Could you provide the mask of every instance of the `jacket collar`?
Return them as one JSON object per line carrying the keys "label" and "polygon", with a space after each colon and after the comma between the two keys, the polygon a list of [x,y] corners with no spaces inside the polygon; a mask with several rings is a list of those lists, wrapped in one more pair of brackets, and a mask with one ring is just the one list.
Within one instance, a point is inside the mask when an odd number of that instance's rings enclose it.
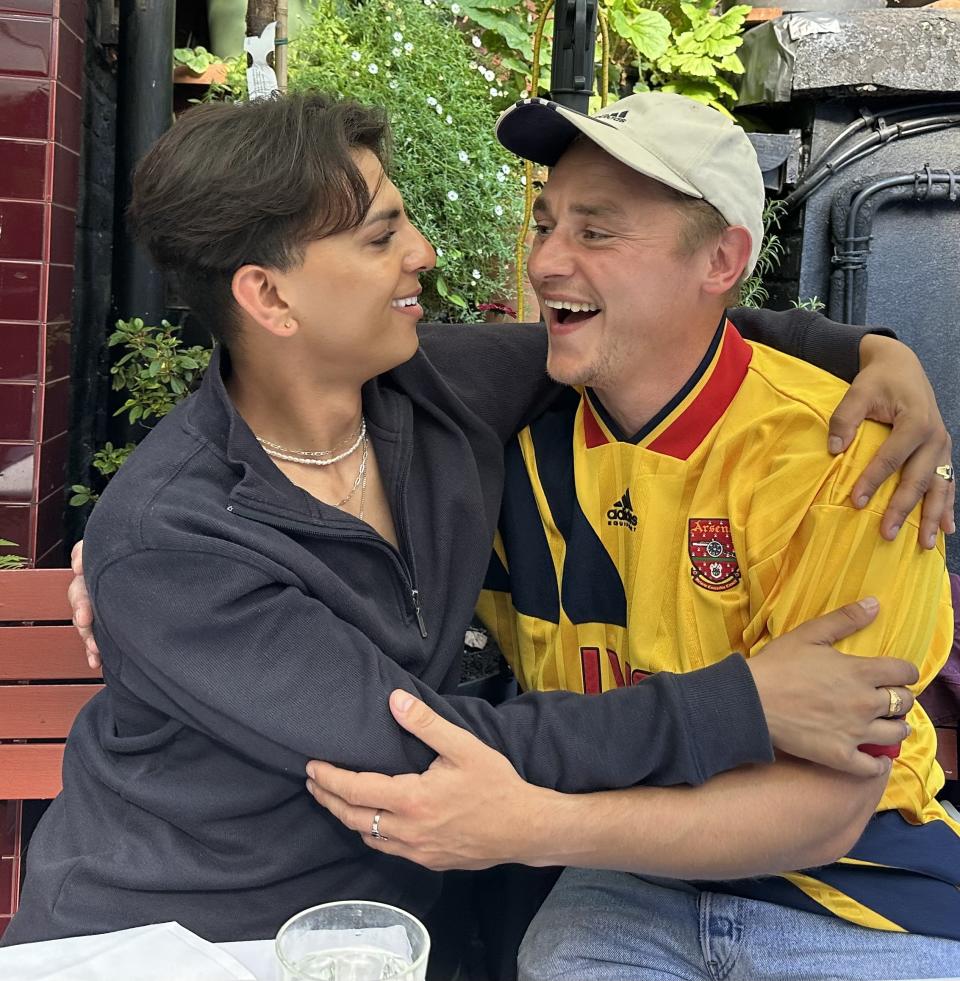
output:
{"label": "jacket collar", "polygon": [[[226,390],[225,380],[231,370],[229,352],[216,344],[202,382],[190,406],[187,417],[188,424],[214,448],[225,456],[225,462],[237,473],[238,479],[229,496],[230,503],[268,511],[277,516],[293,519],[355,524],[355,519],[338,509],[324,504],[290,481],[272,462],[257,441],[251,429],[236,409]],[[383,393],[379,378],[366,383],[363,391],[364,411],[368,418],[368,429],[392,430],[397,429],[390,410],[397,393]]]}

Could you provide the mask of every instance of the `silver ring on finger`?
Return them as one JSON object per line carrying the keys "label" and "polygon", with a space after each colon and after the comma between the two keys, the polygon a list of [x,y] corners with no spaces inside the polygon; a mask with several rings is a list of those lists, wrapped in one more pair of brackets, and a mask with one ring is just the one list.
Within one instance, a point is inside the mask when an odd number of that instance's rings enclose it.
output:
{"label": "silver ring on finger", "polygon": [[378,810],[373,817],[370,835],[373,839],[388,841],[388,837],[380,832],[380,824],[382,816],[382,812]]}
{"label": "silver ring on finger", "polygon": [[955,471],[953,465],[948,463],[935,468],[935,474],[949,483],[954,482],[955,476]]}

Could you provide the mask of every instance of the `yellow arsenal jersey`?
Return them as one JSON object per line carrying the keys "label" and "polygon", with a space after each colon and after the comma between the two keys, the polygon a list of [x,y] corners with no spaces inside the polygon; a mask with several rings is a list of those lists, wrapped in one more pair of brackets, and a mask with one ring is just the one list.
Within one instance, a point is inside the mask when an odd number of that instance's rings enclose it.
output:
{"label": "yellow arsenal jersey", "polygon": [[[919,665],[921,691],[939,671],[952,643],[953,621],[942,540],[929,552],[918,547],[918,508],[892,543],[881,538],[878,525],[897,481],[888,480],[865,510],[855,510],[849,499],[855,480],[887,434],[883,426],[867,422],[844,455],[827,453],[828,418],[844,393],[843,383],[811,365],[742,339],[730,321],[722,324],[698,369],[672,401],[635,436],[624,436],[590,390],[576,390],[520,434],[507,450],[506,485],[500,530],[479,612],[490,626],[524,689],[596,692],[639,683],[652,671],[689,671],[714,663],[736,650],[748,656],[800,623],[869,594],[880,598],[877,621],[838,648],[906,658]],[[945,779],[935,759],[936,733],[918,704],[907,717],[913,731],[901,748],[878,811],[850,856],[826,868],[716,886],[739,894],[840,916],[863,926],[960,938],[960,829],[934,800]]]}

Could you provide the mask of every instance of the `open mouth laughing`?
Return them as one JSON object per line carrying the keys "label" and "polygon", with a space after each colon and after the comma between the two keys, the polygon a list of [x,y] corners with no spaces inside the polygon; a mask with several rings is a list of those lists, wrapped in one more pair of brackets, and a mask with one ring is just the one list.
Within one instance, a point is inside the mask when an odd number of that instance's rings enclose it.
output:
{"label": "open mouth laughing", "polygon": [[591,301],[550,298],[544,298],[543,305],[545,309],[548,328],[553,332],[564,333],[573,330],[590,320],[601,312],[601,307]]}

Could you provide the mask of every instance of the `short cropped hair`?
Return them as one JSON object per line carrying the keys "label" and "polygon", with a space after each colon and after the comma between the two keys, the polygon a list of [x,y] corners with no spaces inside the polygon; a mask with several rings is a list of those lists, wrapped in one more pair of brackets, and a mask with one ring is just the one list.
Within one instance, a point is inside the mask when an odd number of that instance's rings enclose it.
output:
{"label": "short cropped hair", "polygon": [[211,103],[188,110],[151,148],[136,169],[128,217],[134,232],[160,266],[177,274],[184,300],[218,341],[228,346],[236,337],[239,312],[231,292],[232,275],[245,264],[255,264],[286,271],[303,262],[306,246],[313,241],[359,225],[370,208],[371,196],[353,154],[359,149],[370,150],[387,168],[389,151],[389,127],[384,111],[316,92],[308,92],[242,103]]}
{"label": "short cropped hair", "polygon": [[[680,256],[691,256],[705,244],[716,241],[730,224],[712,204],[665,186],[665,189],[676,204],[684,221],[679,234],[678,249]],[[724,296],[724,301],[727,306],[736,305],[739,301],[742,283],[748,278],[742,274],[737,282]]]}

